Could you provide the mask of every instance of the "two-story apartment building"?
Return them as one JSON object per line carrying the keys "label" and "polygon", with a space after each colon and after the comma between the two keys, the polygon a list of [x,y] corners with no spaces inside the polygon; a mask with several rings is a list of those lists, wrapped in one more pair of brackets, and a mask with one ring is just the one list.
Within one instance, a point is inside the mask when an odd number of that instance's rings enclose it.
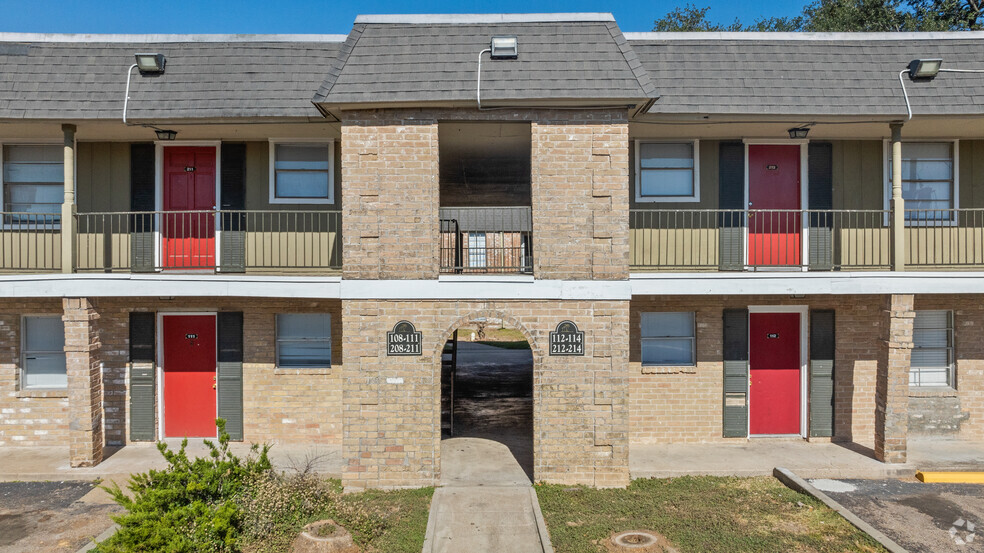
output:
{"label": "two-story apartment building", "polygon": [[[238,440],[340,444],[349,487],[431,485],[441,471],[442,377],[459,328],[480,317],[499,320],[523,333],[533,352],[534,479],[615,487],[628,483],[628,454],[633,445],[678,442],[735,442],[763,437],[854,442],[884,462],[904,462],[908,435],[979,436],[984,422],[984,102],[984,34],[623,34],[609,14],[456,15],[360,16],[348,36],[0,35],[0,156],[3,174],[0,242],[0,447],[69,444],[72,465],[99,464],[105,447],[183,436],[213,437],[218,415]],[[943,68],[933,79],[923,74],[940,58]]]}

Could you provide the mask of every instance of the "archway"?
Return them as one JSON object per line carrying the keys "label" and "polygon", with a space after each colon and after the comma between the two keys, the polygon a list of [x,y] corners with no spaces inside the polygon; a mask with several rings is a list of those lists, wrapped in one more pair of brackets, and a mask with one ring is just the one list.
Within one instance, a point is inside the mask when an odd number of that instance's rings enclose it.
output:
{"label": "archway", "polygon": [[448,334],[441,357],[441,481],[445,484],[489,485],[494,484],[525,484],[533,481],[534,453],[535,344],[527,331],[516,321],[498,312],[482,312],[472,314],[459,320]]}

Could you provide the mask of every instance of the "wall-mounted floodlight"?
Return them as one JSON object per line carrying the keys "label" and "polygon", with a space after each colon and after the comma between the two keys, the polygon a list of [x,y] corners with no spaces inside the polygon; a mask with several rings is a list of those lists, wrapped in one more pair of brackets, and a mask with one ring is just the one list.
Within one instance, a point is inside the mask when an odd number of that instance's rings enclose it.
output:
{"label": "wall-mounted floodlight", "polygon": [[176,139],[177,131],[171,130],[159,129],[155,129],[156,135],[158,140],[165,141],[172,141]]}
{"label": "wall-mounted floodlight", "polygon": [[796,128],[791,128],[787,131],[790,139],[803,139],[807,138],[810,129],[807,127],[794,127]]}
{"label": "wall-mounted floodlight", "polygon": [[929,80],[935,78],[941,69],[942,59],[915,59],[910,62],[908,69],[910,79],[915,80]]}
{"label": "wall-mounted floodlight", "polygon": [[518,38],[514,35],[498,35],[491,38],[490,50],[491,52],[490,57],[494,60],[506,60],[518,58]]}
{"label": "wall-mounted floodlight", "polygon": [[159,53],[135,53],[136,66],[142,75],[151,74],[160,74],[164,72],[166,63],[166,59],[164,55]]}

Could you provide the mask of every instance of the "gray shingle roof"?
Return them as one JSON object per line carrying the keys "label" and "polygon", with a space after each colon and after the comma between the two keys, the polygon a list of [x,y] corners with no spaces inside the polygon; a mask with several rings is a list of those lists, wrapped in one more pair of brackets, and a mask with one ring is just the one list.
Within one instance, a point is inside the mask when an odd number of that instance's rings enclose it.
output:
{"label": "gray shingle roof", "polygon": [[[660,90],[661,97],[648,112],[652,114],[859,115],[882,116],[903,116],[907,113],[897,74],[916,58],[943,58],[945,68],[984,69],[984,33],[906,34],[773,35],[766,38],[748,34],[740,38],[732,34],[698,36],[648,33],[628,34],[629,41]],[[984,114],[984,74],[942,73],[931,82],[913,82],[904,78],[915,115]]]}
{"label": "gray shingle roof", "polygon": [[656,96],[655,88],[613,20],[548,21],[525,21],[519,19],[510,22],[400,23],[357,22],[346,43],[347,52],[331,70],[313,100],[322,104],[342,104],[474,101],[476,96],[476,72],[479,52],[488,47],[490,36],[501,34],[518,35],[518,60],[492,61],[485,55],[482,66],[482,101],[490,103],[506,100],[565,100],[610,99],[642,101]]}
{"label": "gray shingle roof", "polygon": [[300,37],[301,41],[280,37],[246,36],[216,37],[147,37],[161,42],[106,40],[98,35],[91,37],[92,42],[77,42],[78,36],[42,41],[14,41],[18,35],[0,35],[0,119],[119,119],[122,114],[127,69],[134,61],[133,54],[139,52],[160,52],[167,56],[166,72],[159,76],[141,76],[135,69],[132,76],[128,118],[135,120],[234,117],[321,117],[310,99],[343,43],[336,37]]}

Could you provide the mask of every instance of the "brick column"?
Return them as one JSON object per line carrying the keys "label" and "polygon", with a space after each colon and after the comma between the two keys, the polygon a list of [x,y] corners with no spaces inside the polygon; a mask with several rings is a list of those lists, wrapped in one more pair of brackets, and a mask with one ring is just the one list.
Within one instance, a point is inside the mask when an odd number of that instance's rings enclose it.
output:
{"label": "brick column", "polygon": [[63,317],[65,333],[65,346],[69,400],[69,430],[71,467],[95,466],[103,459],[102,411],[101,406],[102,391],[101,368],[97,354],[100,344],[98,329],[96,323],[99,316],[88,298],[64,298],[63,303]]}
{"label": "brick column", "polygon": [[887,463],[906,463],[908,423],[908,396],[909,374],[914,316],[914,296],[910,294],[887,296],[886,301],[885,312],[888,319],[883,335],[883,341],[878,363],[876,383],[875,442],[875,455],[878,460]]}

